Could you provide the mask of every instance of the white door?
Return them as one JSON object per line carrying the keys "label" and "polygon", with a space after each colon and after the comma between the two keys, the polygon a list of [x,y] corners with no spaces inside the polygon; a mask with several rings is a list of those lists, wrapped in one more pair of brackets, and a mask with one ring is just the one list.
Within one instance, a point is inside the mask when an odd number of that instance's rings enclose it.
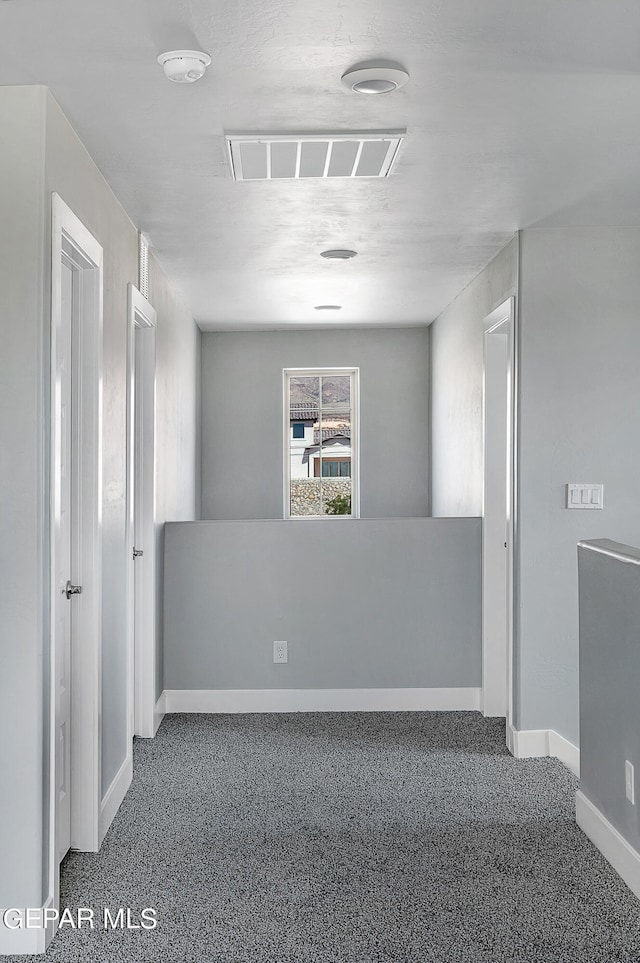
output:
{"label": "white door", "polygon": [[47,870],[48,899],[53,907],[59,906],[59,864],[70,847],[84,851],[98,851],[100,840],[101,763],[100,728],[102,601],[102,320],[103,254],[101,246],[57,194],[52,194],[50,455],[50,540],[49,629],[51,657],[48,664],[49,700],[48,738],[49,802]]}
{"label": "white door", "polygon": [[55,691],[57,800],[56,805],[56,849],[58,860],[62,860],[70,846],[71,836],[71,642],[73,627],[73,603],[76,596],[68,594],[67,581],[71,582],[74,563],[72,548],[73,534],[73,441],[74,429],[73,392],[73,361],[72,350],[74,313],[77,309],[77,271],[64,253],[61,268],[61,301],[60,324],[56,339],[56,366],[57,376],[54,392],[55,429],[58,436],[55,443],[56,461],[55,469],[56,487],[54,509],[55,540],[54,551],[55,569],[58,584],[54,602],[55,650]]}
{"label": "white door", "polygon": [[[145,667],[140,656],[144,646],[146,608],[145,597],[145,569],[151,553],[146,545],[144,526],[144,453],[143,445],[144,429],[144,398],[143,329],[136,325],[134,332],[134,405],[133,428],[133,547],[134,569],[134,651],[138,657],[134,659],[134,688],[138,713],[138,724],[134,723],[134,731],[140,734],[143,727],[141,723]],[[147,548],[146,559],[143,545]]]}
{"label": "white door", "polygon": [[515,488],[515,410],[517,393],[515,389],[515,299],[511,297],[484,319],[484,475],[483,530],[483,709],[484,715],[506,717],[507,735],[510,740],[513,710],[514,584]]}
{"label": "white door", "polygon": [[485,334],[484,358],[485,370],[484,415],[484,474],[483,547],[483,711],[485,716],[507,716],[508,594],[508,423],[508,340],[506,325],[501,325],[498,329]]}
{"label": "white door", "polygon": [[156,605],[155,586],[155,352],[156,311],[133,285],[129,285],[129,349],[128,442],[129,476],[128,494],[131,553],[133,557],[130,581],[130,707],[131,734],[146,737],[154,736],[159,721],[156,717],[155,612]]}

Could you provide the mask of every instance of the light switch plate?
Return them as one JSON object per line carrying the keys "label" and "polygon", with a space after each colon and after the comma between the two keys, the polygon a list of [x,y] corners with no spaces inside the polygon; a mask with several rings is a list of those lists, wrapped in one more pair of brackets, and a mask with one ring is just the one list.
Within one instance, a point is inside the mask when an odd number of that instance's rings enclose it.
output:
{"label": "light switch plate", "polygon": [[635,806],[635,789],[634,766],[629,760],[625,760],[625,789],[626,797],[631,804]]}
{"label": "light switch plate", "polygon": [[583,483],[567,483],[566,505],[567,509],[598,510],[603,509],[603,484]]}

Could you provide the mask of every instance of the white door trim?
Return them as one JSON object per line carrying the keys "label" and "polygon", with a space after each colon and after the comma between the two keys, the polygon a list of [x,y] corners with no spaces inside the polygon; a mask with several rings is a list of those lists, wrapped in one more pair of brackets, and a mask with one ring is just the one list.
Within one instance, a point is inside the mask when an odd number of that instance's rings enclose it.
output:
{"label": "white door trim", "polygon": [[56,636],[53,615],[62,573],[56,572],[54,555],[55,501],[59,483],[55,466],[60,463],[55,430],[56,350],[58,333],[62,323],[61,300],[63,247],[71,253],[81,272],[79,299],[82,322],[76,373],[79,383],[76,396],[79,408],[77,451],[77,474],[79,491],[74,503],[78,565],[83,591],[74,610],[71,663],[72,736],[71,741],[71,847],[92,852],[99,848],[100,785],[101,770],[100,741],[102,602],[102,394],[103,338],[103,248],[58,195],[52,193],[51,373],[50,458],[50,537],[49,690],[49,897],[57,907],[59,888],[59,865],[56,848],[56,799],[57,795],[55,694]]}
{"label": "white door trim", "polygon": [[[153,737],[157,729],[156,707],[156,576],[155,473],[155,393],[156,311],[133,284],[128,284],[127,446],[127,501],[129,680],[129,736]],[[140,502],[137,508],[140,515],[141,543],[135,547],[145,553],[133,563],[135,504],[134,468],[136,463],[135,441],[136,391],[141,411],[136,412],[141,421],[142,446],[140,451],[142,487]]]}
{"label": "white door trim", "polygon": [[[483,539],[483,629],[482,652],[483,674],[483,711],[485,715],[506,715],[507,731],[513,722],[514,658],[514,623],[515,559],[516,461],[516,429],[517,421],[516,398],[516,324],[515,297],[511,296],[485,317],[483,324],[486,356],[486,340],[494,334],[505,334],[507,339],[506,356],[507,423],[506,427],[507,453],[506,507],[507,577],[506,606],[507,635],[505,652],[497,652],[486,632],[485,617],[488,605],[485,589],[486,546]],[[483,373],[483,411],[485,408],[487,371],[485,358]],[[483,502],[483,518],[485,513],[487,477],[487,467],[485,463]],[[504,680],[504,689],[498,684],[499,693],[496,698],[496,673]],[[483,452],[486,452],[485,420],[483,416]],[[487,691],[486,681],[489,677],[493,683],[491,696]]]}

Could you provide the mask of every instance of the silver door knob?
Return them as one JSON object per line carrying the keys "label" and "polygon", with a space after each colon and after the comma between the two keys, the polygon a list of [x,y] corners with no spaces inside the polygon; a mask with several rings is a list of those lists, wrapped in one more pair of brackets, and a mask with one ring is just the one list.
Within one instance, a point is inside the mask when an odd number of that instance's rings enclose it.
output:
{"label": "silver door knob", "polygon": [[139,550],[134,547],[133,550],[133,556],[134,560],[135,558],[143,556],[143,550]]}
{"label": "silver door knob", "polygon": [[64,591],[68,600],[73,595],[77,595],[82,594],[82,586],[72,584],[70,580],[67,580],[66,586]]}

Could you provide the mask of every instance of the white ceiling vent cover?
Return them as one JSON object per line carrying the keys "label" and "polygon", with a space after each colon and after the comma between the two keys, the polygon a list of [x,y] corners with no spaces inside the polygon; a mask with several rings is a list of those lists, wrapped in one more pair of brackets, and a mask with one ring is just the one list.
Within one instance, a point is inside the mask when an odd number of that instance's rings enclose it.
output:
{"label": "white ceiling vent cover", "polygon": [[270,134],[266,133],[226,133],[232,177],[237,181],[245,180],[353,177],[387,177],[390,173],[407,130],[342,133],[301,134],[297,133]]}

